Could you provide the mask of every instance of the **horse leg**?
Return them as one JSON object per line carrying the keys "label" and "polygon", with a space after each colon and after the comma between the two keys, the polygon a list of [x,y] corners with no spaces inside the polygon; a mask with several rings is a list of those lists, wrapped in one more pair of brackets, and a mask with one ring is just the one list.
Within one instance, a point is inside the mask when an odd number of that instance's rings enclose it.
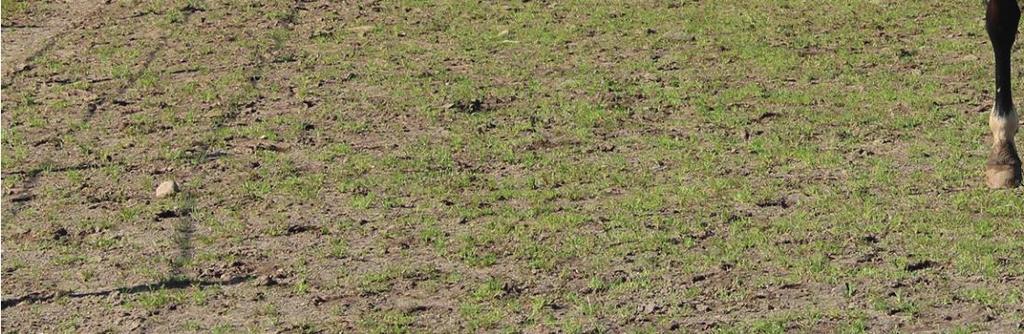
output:
{"label": "horse leg", "polygon": [[993,146],[986,165],[986,181],[989,188],[1012,188],[1020,185],[1022,177],[1021,162],[1014,143],[1014,137],[1018,129],[1018,117],[1012,101],[1011,72],[1011,54],[1016,35],[1021,13],[1016,0],[989,0],[987,4],[986,28],[993,46],[995,57],[996,98],[994,107],[989,117],[989,124],[993,137]]}

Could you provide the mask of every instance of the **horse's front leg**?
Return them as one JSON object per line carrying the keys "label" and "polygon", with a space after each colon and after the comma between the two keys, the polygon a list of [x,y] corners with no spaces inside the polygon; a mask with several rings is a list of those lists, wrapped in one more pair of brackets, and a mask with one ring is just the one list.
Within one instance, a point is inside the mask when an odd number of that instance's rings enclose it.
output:
{"label": "horse's front leg", "polygon": [[993,135],[993,147],[986,165],[986,181],[990,188],[1012,188],[1020,185],[1022,177],[1021,162],[1014,143],[1014,137],[1018,129],[1018,118],[1012,99],[1011,74],[1011,54],[1016,35],[1021,13],[1016,0],[989,0],[987,4],[986,28],[992,43],[995,55],[996,101],[988,121]]}

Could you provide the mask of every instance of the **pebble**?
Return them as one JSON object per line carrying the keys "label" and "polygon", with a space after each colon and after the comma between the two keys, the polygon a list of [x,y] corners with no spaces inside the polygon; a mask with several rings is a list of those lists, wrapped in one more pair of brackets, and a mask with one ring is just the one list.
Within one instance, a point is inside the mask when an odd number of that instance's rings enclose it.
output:
{"label": "pebble", "polygon": [[176,182],[172,180],[168,181],[163,181],[157,188],[155,194],[155,198],[162,198],[171,195],[175,194],[178,190],[178,186]]}

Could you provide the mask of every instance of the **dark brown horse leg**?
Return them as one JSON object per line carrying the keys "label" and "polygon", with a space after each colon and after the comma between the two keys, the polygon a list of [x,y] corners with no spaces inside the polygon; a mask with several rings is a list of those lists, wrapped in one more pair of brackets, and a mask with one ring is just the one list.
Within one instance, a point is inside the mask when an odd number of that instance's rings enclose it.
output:
{"label": "dark brown horse leg", "polygon": [[986,28],[991,40],[995,55],[996,101],[989,118],[989,124],[994,138],[993,147],[986,165],[986,177],[987,185],[992,188],[1012,188],[1020,185],[1022,177],[1021,162],[1014,143],[1014,137],[1018,129],[1018,117],[1013,104],[1011,81],[1011,54],[1016,35],[1021,13],[1016,0],[989,0],[987,4],[986,23]]}

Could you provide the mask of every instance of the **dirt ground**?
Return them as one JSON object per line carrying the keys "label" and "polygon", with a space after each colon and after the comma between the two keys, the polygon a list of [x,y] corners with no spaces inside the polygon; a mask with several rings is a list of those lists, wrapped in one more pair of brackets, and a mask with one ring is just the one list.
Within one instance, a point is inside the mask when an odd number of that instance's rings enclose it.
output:
{"label": "dirt ground", "polygon": [[[3,1],[2,176],[2,330],[6,333],[51,332],[376,332],[712,332],[735,333],[1024,332],[1024,190],[988,192],[980,181],[988,137],[985,116],[991,93],[989,47],[980,27],[977,2],[850,1],[814,5],[804,1],[545,1],[197,0]],[[155,197],[156,186],[171,179],[179,186],[171,196]]]}

